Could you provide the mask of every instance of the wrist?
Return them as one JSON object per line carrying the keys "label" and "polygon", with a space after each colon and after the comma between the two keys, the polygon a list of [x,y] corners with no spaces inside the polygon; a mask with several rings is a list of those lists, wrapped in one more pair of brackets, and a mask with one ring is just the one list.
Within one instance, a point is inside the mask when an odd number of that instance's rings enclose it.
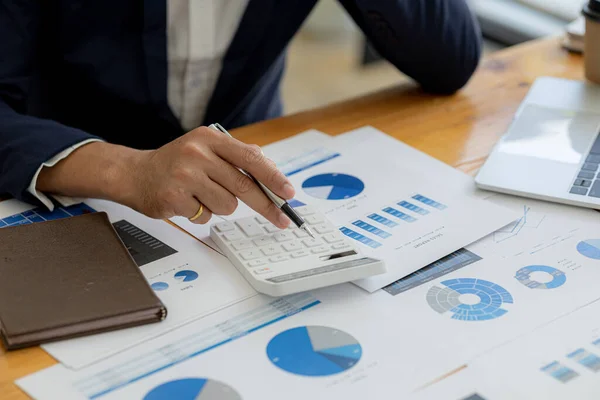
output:
{"label": "wrist", "polygon": [[117,146],[118,148],[110,149],[111,160],[104,171],[103,184],[101,185],[106,191],[103,198],[122,204],[135,209],[139,198],[139,189],[140,177],[143,172],[144,159],[148,151],[134,149],[122,146]]}
{"label": "wrist", "polygon": [[140,170],[137,166],[138,160],[142,151],[104,142],[92,142],[81,147],[52,167],[44,167],[38,177],[36,188],[45,193],[67,196],[96,198],[109,200],[129,205],[134,196],[135,171]]}

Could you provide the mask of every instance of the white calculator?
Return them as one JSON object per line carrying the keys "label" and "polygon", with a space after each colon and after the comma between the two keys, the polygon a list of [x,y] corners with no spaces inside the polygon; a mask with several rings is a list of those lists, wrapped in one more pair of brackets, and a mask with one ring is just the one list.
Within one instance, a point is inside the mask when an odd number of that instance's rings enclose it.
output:
{"label": "white calculator", "polygon": [[361,255],[360,250],[352,243],[321,214],[309,206],[295,207],[296,212],[302,216],[315,234],[315,238],[311,238],[306,232],[291,224],[288,229],[281,230],[261,216],[243,218],[228,222],[215,223],[211,227],[210,236],[221,250],[257,291],[276,297],[360,279],[386,272],[384,261]]}

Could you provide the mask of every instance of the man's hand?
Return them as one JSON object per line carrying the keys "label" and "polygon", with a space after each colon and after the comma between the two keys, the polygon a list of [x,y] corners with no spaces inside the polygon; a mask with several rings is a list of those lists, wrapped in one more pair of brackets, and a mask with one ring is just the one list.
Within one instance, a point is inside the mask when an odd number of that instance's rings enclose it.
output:
{"label": "man's hand", "polygon": [[96,142],[83,146],[52,168],[44,168],[38,177],[37,187],[40,191],[70,196],[103,198],[121,203],[153,218],[168,218],[174,216],[193,217],[199,209],[201,202],[204,206],[204,212],[194,223],[206,223],[213,213],[220,215],[229,215],[237,208],[237,197],[280,228],[286,228],[290,221],[263,193],[253,181],[236,168],[243,168],[281,197],[291,199],[294,195],[294,188],[284,175],[276,168],[275,164],[264,156],[258,146],[248,145],[206,127],[200,127],[156,150],[142,151],[105,143]]}

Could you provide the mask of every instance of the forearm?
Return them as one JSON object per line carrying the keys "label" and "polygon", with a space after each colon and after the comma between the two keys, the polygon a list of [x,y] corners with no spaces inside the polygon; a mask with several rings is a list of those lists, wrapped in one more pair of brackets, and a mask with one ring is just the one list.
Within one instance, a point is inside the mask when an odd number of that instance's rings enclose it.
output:
{"label": "forearm", "polygon": [[365,32],[380,54],[402,71],[417,81],[428,91],[444,93],[451,93],[459,89],[468,81],[478,64],[481,53],[481,36],[479,26],[464,0],[340,0]]}
{"label": "forearm", "polygon": [[38,176],[36,189],[47,194],[55,194],[73,197],[98,198],[110,200],[126,204],[130,202],[134,188],[133,176],[142,151],[118,145],[102,142],[92,142],[81,147],[52,167],[44,167]]}

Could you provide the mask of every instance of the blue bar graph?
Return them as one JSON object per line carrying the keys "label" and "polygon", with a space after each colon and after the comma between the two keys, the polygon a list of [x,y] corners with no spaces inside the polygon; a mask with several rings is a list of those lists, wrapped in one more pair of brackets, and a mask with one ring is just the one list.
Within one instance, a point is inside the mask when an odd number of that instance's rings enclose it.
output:
{"label": "blue bar graph", "polygon": [[417,219],[409,215],[399,211],[391,207],[388,207],[382,210],[382,211],[394,216],[407,222],[413,222],[417,220]]}
{"label": "blue bar graph", "polygon": [[579,376],[577,372],[561,364],[557,361],[555,361],[541,368],[541,370],[562,383],[566,383],[571,380]]}
{"label": "blue bar graph", "polygon": [[402,201],[398,203],[397,204],[404,208],[422,215],[426,215],[430,213],[426,210],[413,204],[406,201]]}
{"label": "blue bar graph", "polygon": [[575,361],[585,367],[595,372],[600,371],[600,357],[582,348],[580,348],[567,355],[567,357]]}
{"label": "blue bar graph", "polygon": [[398,224],[378,214],[374,213],[375,214],[370,214],[367,218],[371,219],[381,224],[389,227],[393,227],[398,226]]}
{"label": "blue bar graph", "polygon": [[343,234],[368,246],[372,248],[377,248],[381,246],[382,244],[363,235],[357,232],[345,227],[341,227],[340,230]]}
{"label": "blue bar graph", "polygon": [[385,239],[386,238],[390,238],[391,234],[380,229],[376,227],[361,220],[357,220],[352,223],[354,225],[369,232],[378,236]]}
{"label": "blue bar graph", "polygon": [[422,203],[440,210],[443,210],[447,208],[447,206],[431,199],[422,195],[418,194],[414,195],[412,198]]}

